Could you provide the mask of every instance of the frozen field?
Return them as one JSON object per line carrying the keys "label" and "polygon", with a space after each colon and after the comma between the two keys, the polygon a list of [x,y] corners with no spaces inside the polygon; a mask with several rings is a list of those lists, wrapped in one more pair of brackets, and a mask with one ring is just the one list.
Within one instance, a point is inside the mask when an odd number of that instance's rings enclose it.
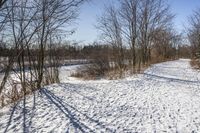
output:
{"label": "frozen field", "polygon": [[200,133],[200,75],[197,71],[192,69],[189,63],[189,60],[181,59],[180,60],[167,62],[154,65],[145,71],[144,74],[139,75],[120,80],[108,81],[109,80],[87,81],[82,81],[68,78],[68,74],[69,70],[63,68],[63,72],[61,74],[61,84],[55,84],[44,88],[40,91],[26,98],[26,105],[23,101],[19,101],[16,105],[4,107],[3,109],[0,109],[0,133],[7,132],[15,133],[28,132],[47,132],[64,133],[68,132],[72,133],[87,132],[105,132],[107,133],[118,132],[159,133]]}

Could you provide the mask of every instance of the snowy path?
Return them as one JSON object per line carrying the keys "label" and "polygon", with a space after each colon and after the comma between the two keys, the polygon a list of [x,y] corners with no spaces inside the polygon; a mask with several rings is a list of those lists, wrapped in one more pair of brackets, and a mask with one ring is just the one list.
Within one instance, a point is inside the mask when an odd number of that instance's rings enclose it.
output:
{"label": "snowy path", "polygon": [[0,110],[0,132],[53,132],[58,133],[75,132],[116,132],[123,133],[121,132],[158,133],[177,133],[200,133],[200,83],[199,81],[200,77],[197,71],[192,69],[189,64],[189,60],[185,60],[181,60],[173,61],[154,65],[144,72],[146,73],[136,77],[132,77],[121,80],[109,81],[105,80],[95,81],[74,81],[67,80],[62,83],[49,86],[31,96],[27,97],[25,106],[22,101],[11,107],[6,107]]}

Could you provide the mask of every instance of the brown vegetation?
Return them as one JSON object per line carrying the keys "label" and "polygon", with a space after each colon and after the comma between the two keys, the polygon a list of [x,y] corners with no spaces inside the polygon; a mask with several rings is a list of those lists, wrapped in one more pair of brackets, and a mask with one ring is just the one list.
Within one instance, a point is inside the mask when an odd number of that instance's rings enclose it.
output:
{"label": "brown vegetation", "polygon": [[200,61],[197,59],[192,59],[190,62],[191,66],[196,69],[200,69]]}

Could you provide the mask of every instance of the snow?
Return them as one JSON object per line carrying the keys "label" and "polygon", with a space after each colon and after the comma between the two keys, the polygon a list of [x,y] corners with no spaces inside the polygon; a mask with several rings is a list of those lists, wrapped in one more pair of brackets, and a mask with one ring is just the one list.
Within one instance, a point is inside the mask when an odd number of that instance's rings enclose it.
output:
{"label": "snow", "polygon": [[[188,59],[180,59],[180,60],[173,62],[175,61],[171,61],[154,65],[152,67],[145,71],[145,74],[148,75],[155,76],[153,77],[166,78],[177,79],[185,81],[197,82],[200,81],[200,73],[197,73],[197,70],[191,69],[190,62],[190,60]],[[170,68],[170,72],[168,72],[169,70]]]}
{"label": "snow", "polygon": [[154,65],[148,69],[142,74],[124,79],[111,81],[107,80],[88,81],[84,81],[67,78],[68,69],[63,68],[63,72],[61,73],[62,83],[48,86],[32,95],[26,97],[26,105],[23,101],[19,101],[14,105],[5,107],[0,110],[0,132],[54,132],[58,133],[73,132],[120,132],[136,132],[141,133],[146,132],[171,133],[186,133],[191,132],[196,133],[200,132],[200,83],[198,80],[200,77],[198,71],[191,68],[189,64],[189,60],[181,59],[174,61],[166,62]]}
{"label": "snow", "polygon": [[71,75],[77,72],[77,70],[81,69],[81,67],[85,66],[83,65],[72,65],[70,66],[62,66],[59,70],[60,73],[59,78],[61,81],[62,82],[74,79],[75,78],[70,77]]}
{"label": "snow", "polygon": [[[11,93],[13,89],[17,89],[17,91],[19,94],[22,90],[22,86],[21,88],[19,76],[20,74],[18,72],[14,73],[16,72],[11,72],[9,78],[10,79],[6,82],[5,89],[4,88],[0,96],[0,97],[3,96],[4,98],[4,104],[10,103],[11,99],[10,96],[11,98],[12,93]],[[87,61],[81,60],[83,61],[79,60],[74,60],[66,62],[68,61],[66,59],[65,63],[70,65],[65,65],[64,67],[64,65],[59,69],[60,73],[59,78],[62,80],[60,81],[67,80],[71,80],[75,78],[71,77],[69,76],[72,75],[74,73],[84,65],[87,65],[83,63]],[[30,78],[31,76],[29,71],[28,71],[25,73],[27,78],[26,80],[30,80],[32,78]],[[0,73],[0,81],[3,80],[4,74],[2,73]],[[78,63],[78,61],[80,62],[80,65],[73,65],[74,62],[74,64]],[[33,79],[31,80],[34,80],[34,76]],[[12,87],[15,86],[15,88]],[[71,63],[72,65],[69,64]],[[0,106],[1,108],[1,103]]]}

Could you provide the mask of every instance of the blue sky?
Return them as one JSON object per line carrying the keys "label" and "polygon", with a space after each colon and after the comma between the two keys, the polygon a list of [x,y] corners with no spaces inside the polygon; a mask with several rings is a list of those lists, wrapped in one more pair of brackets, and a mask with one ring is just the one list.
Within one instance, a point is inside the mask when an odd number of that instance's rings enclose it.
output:
{"label": "blue sky", "polygon": [[[98,31],[95,27],[96,21],[97,21],[97,17],[102,14],[105,5],[116,2],[118,0],[91,0],[91,2],[87,3],[86,3],[82,6],[80,11],[80,15],[77,21],[75,26],[76,30],[75,34],[68,39],[80,41],[87,44],[87,43],[91,43],[94,41],[99,39],[99,35]],[[188,16],[190,16],[195,9],[200,8],[200,0],[168,0],[169,5],[170,4],[172,11],[176,16],[174,21],[175,23],[175,28],[180,32],[182,32],[187,24],[188,20]]]}

